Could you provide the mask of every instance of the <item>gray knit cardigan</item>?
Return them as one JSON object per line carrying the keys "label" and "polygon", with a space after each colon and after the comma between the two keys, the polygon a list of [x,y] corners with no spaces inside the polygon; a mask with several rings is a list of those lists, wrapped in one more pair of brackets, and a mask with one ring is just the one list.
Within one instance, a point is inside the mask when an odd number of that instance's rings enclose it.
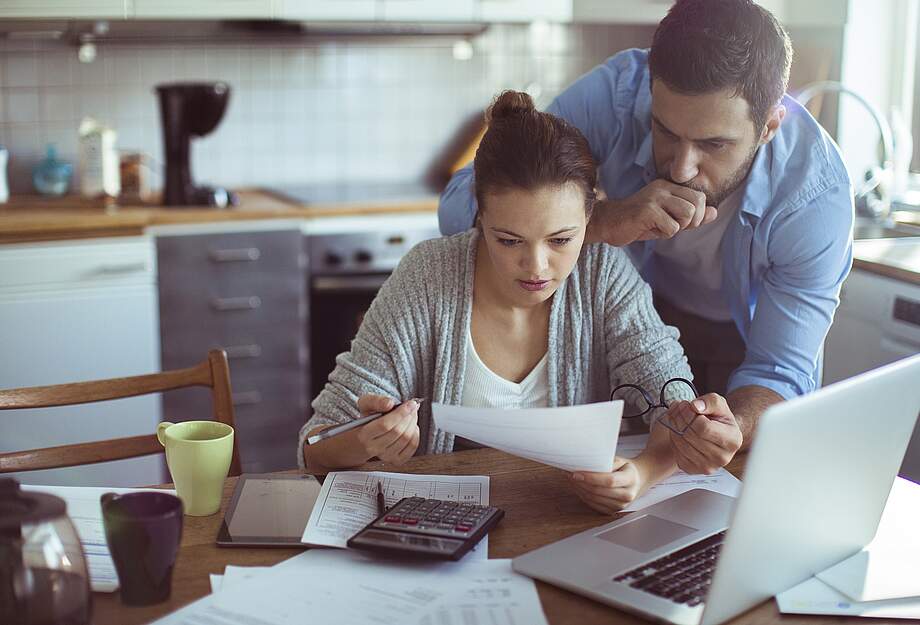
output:
{"label": "gray knit cardigan", "polygon": [[[422,242],[409,252],[381,288],[367,312],[349,351],[339,355],[327,384],[312,403],[314,414],[299,431],[298,464],[305,466],[302,451],[307,432],[320,425],[344,423],[360,416],[355,401],[364,394],[377,394],[397,399],[426,398],[419,411],[420,443],[417,454],[450,452],[454,436],[433,426],[431,403],[460,404],[463,386],[466,360],[466,338],[471,319],[474,271],[479,232],[472,230],[452,236]],[[569,406],[608,400],[612,388],[621,383],[640,384],[656,398],[663,383],[671,377],[692,377],[675,328],[664,325],[652,305],[651,291],[622,249],[600,243],[585,245],[575,268],[553,296],[549,324],[547,373],[549,406]]]}

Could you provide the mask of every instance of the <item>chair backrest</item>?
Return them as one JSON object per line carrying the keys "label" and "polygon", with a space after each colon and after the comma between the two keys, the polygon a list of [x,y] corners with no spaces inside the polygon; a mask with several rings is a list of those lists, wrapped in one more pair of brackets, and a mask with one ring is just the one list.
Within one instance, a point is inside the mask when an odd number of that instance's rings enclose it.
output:
{"label": "chair backrest", "polygon": [[[211,350],[206,360],[193,367],[145,375],[75,383],[5,390],[0,390],[0,410],[39,408],[80,404],[123,398],[195,386],[203,386],[211,388],[212,404],[215,420],[234,427],[234,417],[227,357],[223,350]],[[130,458],[165,452],[156,435],[152,434],[29,450],[0,453],[0,473],[66,467]],[[230,470],[230,475],[239,475],[241,471],[237,434],[234,438],[234,447]]]}

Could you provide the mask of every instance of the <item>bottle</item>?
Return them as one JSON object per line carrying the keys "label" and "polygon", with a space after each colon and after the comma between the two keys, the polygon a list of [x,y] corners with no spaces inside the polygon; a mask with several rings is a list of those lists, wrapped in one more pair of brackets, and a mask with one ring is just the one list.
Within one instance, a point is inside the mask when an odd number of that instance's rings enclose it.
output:
{"label": "bottle", "polygon": [[85,118],[81,123],[79,130],[80,156],[80,193],[86,197],[98,197],[102,196],[117,197],[120,191],[119,156],[116,150],[116,132],[91,118]]}
{"label": "bottle", "polygon": [[0,145],[0,204],[6,203],[9,197],[9,193],[7,179],[8,150],[2,145]]}
{"label": "bottle", "polygon": [[37,164],[33,171],[33,184],[37,192],[43,195],[54,196],[62,196],[68,191],[73,169],[72,164],[57,160],[56,150],[53,144],[48,144],[45,158]]}

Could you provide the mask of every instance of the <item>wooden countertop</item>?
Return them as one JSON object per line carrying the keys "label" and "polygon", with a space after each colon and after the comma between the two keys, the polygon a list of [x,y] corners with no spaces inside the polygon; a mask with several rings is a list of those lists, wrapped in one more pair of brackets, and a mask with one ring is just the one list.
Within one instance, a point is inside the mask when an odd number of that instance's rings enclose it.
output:
{"label": "wooden countertop", "polygon": [[115,236],[130,236],[143,234],[145,228],[154,225],[204,223],[226,221],[290,218],[310,219],[320,217],[365,215],[437,211],[438,197],[433,192],[430,198],[388,201],[359,201],[344,203],[319,203],[305,206],[259,189],[237,190],[240,200],[239,206],[223,209],[204,207],[122,206],[105,208],[100,202],[68,197],[59,199],[48,199],[35,196],[13,197],[8,204],[0,206],[0,243],[7,243]]}
{"label": "wooden countertop", "polygon": [[854,268],[871,272],[890,278],[920,285],[920,237],[904,237],[906,238],[888,239],[862,240],[854,242]]}

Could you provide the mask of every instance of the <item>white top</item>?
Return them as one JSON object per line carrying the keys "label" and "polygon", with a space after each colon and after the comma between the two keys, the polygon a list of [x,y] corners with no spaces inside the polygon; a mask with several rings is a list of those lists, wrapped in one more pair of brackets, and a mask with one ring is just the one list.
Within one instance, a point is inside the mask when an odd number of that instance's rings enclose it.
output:
{"label": "white top", "polygon": [[468,407],[515,408],[548,407],[548,393],[547,358],[546,354],[520,383],[514,383],[492,372],[481,360],[476,352],[469,328],[467,332],[466,368],[460,405]]}
{"label": "white top", "polygon": [[743,189],[742,184],[718,206],[718,217],[714,222],[694,229],[681,232],[673,238],[656,241],[654,245],[654,291],[677,308],[713,321],[730,321],[732,317],[727,301],[722,293],[722,257],[721,248],[725,232],[740,203]]}

